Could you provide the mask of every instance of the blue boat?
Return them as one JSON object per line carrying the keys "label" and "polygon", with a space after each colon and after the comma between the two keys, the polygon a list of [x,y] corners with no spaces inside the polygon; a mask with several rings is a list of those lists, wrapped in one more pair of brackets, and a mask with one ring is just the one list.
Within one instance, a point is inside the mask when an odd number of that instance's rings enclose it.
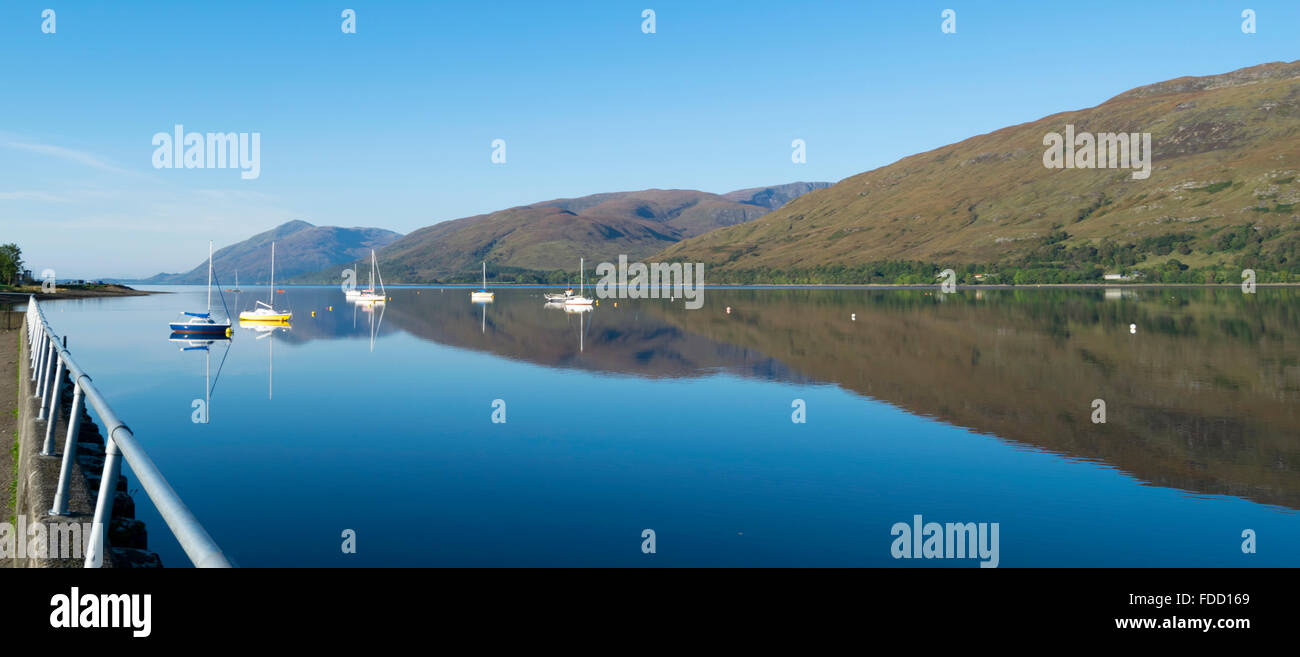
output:
{"label": "blue boat", "polygon": [[204,312],[183,312],[181,317],[169,324],[173,333],[189,335],[206,335],[227,336],[231,331],[232,325],[230,319],[220,320],[214,319],[211,312],[212,308],[211,297],[213,273],[212,254],[212,244],[210,240],[209,247],[209,271],[207,295],[208,299],[208,310]]}
{"label": "blue boat", "polygon": [[231,330],[231,324],[229,320],[221,321],[214,320],[209,313],[199,313],[183,312],[184,319],[179,319],[169,324],[171,330],[175,333],[190,335],[195,334],[225,336],[227,332]]}

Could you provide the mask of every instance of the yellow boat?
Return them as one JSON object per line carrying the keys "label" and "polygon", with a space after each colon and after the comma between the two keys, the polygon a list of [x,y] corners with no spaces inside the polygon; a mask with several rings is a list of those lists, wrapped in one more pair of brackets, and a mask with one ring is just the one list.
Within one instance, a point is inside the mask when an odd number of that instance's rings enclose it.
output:
{"label": "yellow boat", "polygon": [[276,324],[287,323],[292,319],[292,311],[276,311],[270,306],[258,300],[257,304],[258,306],[255,310],[241,312],[239,316],[241,323],[272,323]]}
{"label": "yellow boat", "polygon": [[271,243],[271,266],[270,273],[271,281],[268,302],[257,300],[254,310],[242,311],[239,316],[242,325],[246,322],[262,324],[281,324],[288,323],[292,317],[292,311],[276,311],[271,303],[274,299],[275,290],[274,283],[275,242]]}

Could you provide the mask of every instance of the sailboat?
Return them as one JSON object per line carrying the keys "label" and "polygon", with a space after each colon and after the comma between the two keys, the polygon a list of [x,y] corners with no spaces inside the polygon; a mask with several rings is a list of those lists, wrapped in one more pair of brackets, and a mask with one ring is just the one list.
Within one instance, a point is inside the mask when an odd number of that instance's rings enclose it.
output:
{"label": "sailboat", "polygon": [[189,335],[227,335],[231,329],[231,323],[228,317],[224,320],[217,320],[212,317],[212,310],[211,297],[213,274],[212,245],[210,240],[209,247],[209,265],[207,295],[207,311],[202,313],[190,312],[183,312],[181,318],[168,324],[174,333]]}
{"label": "sailboat", "polygon": [[486,290],[486,264],[484,261],[483,266],[483,288],[477,291],[471,293],[471,302],[482,303],[492,302],[494,299],[494,293]]}
{"label": "sailboat", "polygon": [[235,272],[235,284],[233,288],[226,290],[237,294],[242,292],[239,286],[238,279],[238,269]]}
{"label": "sailboat", "polygon": [[386,303],[386,291],[384,287],[381,274],[379,275],[380,293],[376,294],[374,288],[375,279],[378,272],[377,261],[374,250],[372,248],[372,261],[369,287],[356,296],[356,301],[362,303]]}
{"label": "sailboat", "polygon": [[255,309],[241,312],[239,317],[242,323],[247,322],[280,323],[288,323],[292,317],[292,311],[276,311],[273,306],[275,290],[274,281],[275,246],[272,241],[271,250],[271,261],[270,288],[267,302],[257,300]]}
{"label": "sailboat", "polygon": [[585,259],[580,259],[580,289],[579,294],[566,297],[564,301],[566,309],[573,308],[592,307],[594,303],[593,299],[584,296],[585,280],[584,281],[585,269]]}
{"label": "sailboat", "polygon": [[574,292],[572,288],[568,288],[562,293],[550,293],[544,294],[545,300],[549,303],[559,303],[561,304],[569,298],[574,297]]}

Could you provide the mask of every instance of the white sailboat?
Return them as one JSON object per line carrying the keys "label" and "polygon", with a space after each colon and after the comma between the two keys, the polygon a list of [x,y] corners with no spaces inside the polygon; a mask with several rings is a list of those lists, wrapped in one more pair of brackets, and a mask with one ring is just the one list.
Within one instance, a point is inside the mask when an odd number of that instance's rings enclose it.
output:
{"label": "white sailboat", "polygon": [[275,245],[272,241],[271,250],[270,290],[267,303],[257,299],[254,310],[241,312],[239,318],[243,322],[286,323],[292,319],[292,311],[275,310],[273,306],[275,292],[274,279]]}
{"label": "white sailboat", "polygon": [[[363,303],[379,304],[386,303],[387,298],[381,274],[378,274],[377,259],[372,248],[372,261],[369,287],[356,296],[356,301]],[[377,274],[379,279],[380,291],[376,295],[374,284]]]}
{"label": "white sailboat", "polygon": [[585,289],[585,259],[580,259],[580,289],[578,295],[567,296],[564,300],[565,308],[580,308],[593,306],[594,300],[585,296],[583,293]]}
{"label": "white sailboat", "polygon": [[574,292],[570,287],[562,293],[548,293],[544,294],[545,300],[549,303],[558,303],[562,304],[565,300],[574,296]]}
{"label": "white sailboat", "polygon": [[486,287],[486,263],[483,261],[483,288],[477,291],[471,293],[471,301],[477,303],[486,303],[494,301],[494,293],[487,290]]}

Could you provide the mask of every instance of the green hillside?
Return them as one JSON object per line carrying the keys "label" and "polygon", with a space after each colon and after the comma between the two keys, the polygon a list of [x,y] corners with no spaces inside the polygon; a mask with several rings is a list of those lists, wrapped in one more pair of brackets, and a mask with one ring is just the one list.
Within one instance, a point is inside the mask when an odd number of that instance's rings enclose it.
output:
{"label": "green hillside", "polygon": [[743,190],[727,196],[692,190],[649,190],[600,194],[577,198],[560,199],[439,223],[412,232],[379,252],[380,265],[386,280],[406,282],[452,282],[478,279],[480,262],[487,261],[491,279],[520,281],[569,280],[577,270],[580,257],[590,262],[614,261],[621,255],[640,260],[672,244],[723,227],[745,223],[761,217],[790,199],[810,190],[827,187],[828,183],[794,183],[787,185]]}
{"label": "green hillside", "polygon": [[[1216,76],[1181,78],[1129,91],[1092,108],[1057,114],[910,157],[803,196],[756,221],[720,229],[665,248],[654,260],[705,262],[709,282],[866,283],[934,283],[936,270],[952,266],[962,282],[1049,283],[1100,281],[1104,273],[1138,274],[1146,282],[1240,282],[1242,267],[1257,269],[1260,281],[1300,281],[1300,62],[1267,64]],[[1129,169],[1051,169],[1044,166],[1045,134],[1064,133],[1067,125],[1088,133],[1151,133],[1154,156],[1150,178],[1137,181]]]}

